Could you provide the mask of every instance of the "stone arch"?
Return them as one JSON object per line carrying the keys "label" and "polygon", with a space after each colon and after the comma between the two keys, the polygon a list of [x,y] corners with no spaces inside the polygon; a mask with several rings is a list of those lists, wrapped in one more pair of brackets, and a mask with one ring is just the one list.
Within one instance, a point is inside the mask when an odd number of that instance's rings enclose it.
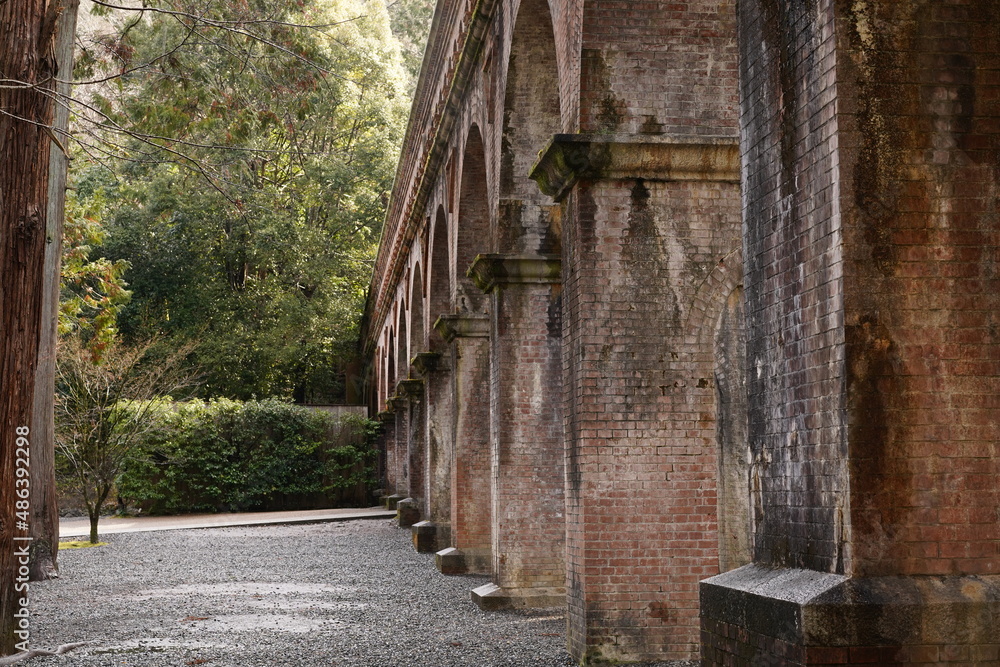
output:
{"label": "stone arch", "polygon": [[425,351],[426,339],[424,311],[424,284],[421,265],[417,263],[414,267],[410,287],[410,306],[409,313],[410,324],[409,355],[407,363],[419,352]]}
{"label": "stone arch", "polygon": [[397,374],[395,381],[397,385],[401,381],[407,379],[408,375],[408,363],[409,341],[407,319],[407,314],[408,308],[405,300],[400,303],[399,313],[397,320],[398,333],[396,338],[397,346],[397,364],[396,368]]}
{"label": "stone arch", "polygon": [[[430,238],[428,243],[429,253],[427,268],[429,298],[428,299],[429,321],[431,325],[442,315],[451,313],[451,293],[449,276],[450,250],[447,218],[443,206],[439,206],[431,223]],[[441,336],[430,333],[429,338],[431,351],[442,352],[444,343]]]}
{"label": "stone arch", "polygon": [[396,351],[394,330],[391,326],[388,333],[386,355],[387,353],[386,378],[386,384],[385,391],[387,399],[393,395],[396,382]]}
{"label": "stone arch", "polygon": [[553,135],[561,131],[559,80],[552,18],[547,0],[522,0],[518,9],[509,56],[505,88],[499,188],[500,201],[495,238],[497,253],[560,253],[561,232],[553,200],[540,192],[536,184],[527,176],[541,150]]}
{"label": "stone arch", "polygon": [[462,174],[460,183],[456,248],[456,274],[454,303],[457,312],[485,312],[486,297],[466,274],[476,256],[489,251],[488,239],[489,225],[488,194],[484,143],[478,126],[474,124],[469,129],[462,165]]}

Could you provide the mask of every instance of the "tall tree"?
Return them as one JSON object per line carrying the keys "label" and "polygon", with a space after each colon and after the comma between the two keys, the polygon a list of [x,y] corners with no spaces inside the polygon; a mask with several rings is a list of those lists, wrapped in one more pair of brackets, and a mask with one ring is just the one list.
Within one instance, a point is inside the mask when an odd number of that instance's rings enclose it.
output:
{"label": "tall tree", "polygon": [[59,80],[56,84],[56,96],[60,102],[56,105],[53,131],[62,141],[53,141],[50,150],[48,200],[45,235],[46,239],[41,334],[40,339],[31,425],[31,481],[32,495],[30,532],[32,536],[30,574],[31,580],[43,580],[57,575],[58,523],[58,503],[55,481],[54,448],[54,387],[60,287],[60,266],[65,209],[68,160],[65,146],[69,123],[69,107],[67,101],[71,93],[75,37],[79,0],[66,0],[65,6],[57,21],[54,48]]}
{"label": "tall tree", "polygon": [[19,437],[31,437],[32,404],[41,324],[49,158],[54,104],[51,97],[57,67],[54,50],[57,22],[65,3],[55,0],[7,0],[0,4],[0,655],[12,654],[16,649],[15,623],[21,597],[17,587],[18,558],[15,553],[16,538],[31,537],[26,521],[16,516],[18,496],[16,487],[18,460]]}
{"label": "tall tree", "polygon": [[[406,114],[405,77],[384,6],[377,1],[267,2],[266,11],[252,3],[214,3],[205,7],[192,0],[170,2],[173,14],[158,13],[128,26],[103,49],[90,52],[89,77],[125,72],[114,85],[94,92],[92,113],[103,119],[99,137],[122,148],[80,179],[79,194],[106,192],[108,237],[102,251],[133,266],[127,277],[135,295],[120,320],[123,333],[136,340],[166,333],[166,340],[201,339],[197,362],[206,372],[205,395],[241,398],[281,395],[304,403],[330,400],[342,392],[336,371],[352,348]],[[198,10],[201,22],[188,18]]]}

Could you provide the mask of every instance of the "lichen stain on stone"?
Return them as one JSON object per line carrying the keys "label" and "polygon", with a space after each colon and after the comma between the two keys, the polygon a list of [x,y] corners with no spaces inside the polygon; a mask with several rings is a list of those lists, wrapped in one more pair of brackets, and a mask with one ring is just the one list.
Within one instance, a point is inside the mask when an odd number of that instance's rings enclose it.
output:
{"label": "lichen stain on stone", "polygon": [[578,188],[578,197],[577,214],[579,235],[578,246],[582,253],[592,252],[596,246],[595,224],[598,213],[598,208],[592,192],[588,187]]}
{"label": "lichen stain on stone", "polygon": [[658,121],[655,115],[650,114],[645,116],[645,120],[640,127],[639,134],[657,135],[661,135],[665,133],[664,125]]}
{"label": "lichen stain on stone", "polygon": [[537,228],[542,231],[537,250],[542,254],[560,254],[562,249],[562,220],[561,207],[557,205],[547,206],[539,206],[539,214],[537,222]]}
{"label": "lichen stain on stone", "polygon": [[848,397],[848,435],[852,494],[851,515],[859,573],[879,574],[900,554],[892,549],[894,536],[906,507],[912,506],[905,452],[901,451],[901,424],[897,423],[903,397],[902,365],[898,348],[885,324],[874,314],[861,317],[855,322],[844,327],[848,361],[847,393]]}
{"label": "lichen stain on stone", "polygon": [[550,298],[550,302],[548,306],[546,325],[548,338],[561,343],[562,333],[562,284],[555,284],[551,286]]}
{"label": "lichen stain on stone", "polygon": [[611,71],[607,63],[605,52],[599,49],[582,49],[582,61],[585,71],[583,76],[588,84],[592,108],[591,115],[595,122],[597,131],[603,133],[614,133],[625,123],[628,108],[626,103],[615,95],[611,85]]}

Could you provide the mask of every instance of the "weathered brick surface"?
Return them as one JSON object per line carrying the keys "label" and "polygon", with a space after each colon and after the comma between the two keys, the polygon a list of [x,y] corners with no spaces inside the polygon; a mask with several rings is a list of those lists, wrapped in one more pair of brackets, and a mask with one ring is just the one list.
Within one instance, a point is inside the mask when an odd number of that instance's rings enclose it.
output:
{"label": "weathered brick surface", "polygon": [[716,393],[715,331],[727,298],[740,282],[739,193],[735,183],[668,183],[637,180],[581,183],[574,192],[565,238],[565,379],[569,609],[569,645],[575,657],[591,659],[688,658],[698,650],[698,581],[718,572]]}
{"label": "weathered brick surface", "polygon": [[996,522],[998,458],[989,452],[998,434],[991,396],[997,388],[996,341],[989,331],[1000,293],[993,266],[1000,234],[996,226],[998,119],[996,21],[1000,8],[993,3],[869,3],[863,9],[828,2],[811,12],[796,3],[762,2],[745,5],[744,124],[746,167],[750,363],[762,370],[751,374],[751,443],[762,474],[757,546],[762,561],[863,574],[988,573],[1000,569],[1000,524]]}
{"label": "weathered brick surface", "polygon": [[740,3],[741,74],[744,175],[749,413],[749,439],[753,457],[751,475],[755,488],[755,549],[757,562],[804,567],[830,572],[844,572],[849,567],[847,444],[843,402],[847,392],[843,323],[843,269],[835,105],[833,7],[825,0],[812,9],[800,3],[765,0]]}
{"label": "weathered brick surface", "polygon": [[491,397],[490,437],[492,489],[494,583],[514,596],[533,593],[532,589],[563,588],[565,581],[564,559],[565,529],[563,487],[561,392],[561,313],[559,285],[509,285],[493,290],[491,307]]}
{"label": "weathered brick surface", "polygon": [[[463,539],[493,548],[496,583],[516,589],[569,576],[569,646],[578,658],[690,657],[696,645],[697,578],[747,562],[859,577],[988,576],[1000,565],[996,392],[997,223],[999,5],[991,0],[749,0],[721,1],[442,0],[373,278],[364,344],[378,375],[373,406],[392,396],[413,351],[443,351],[454,363],[448,383],[428,384],[424,424],[427,463],[421,484],[433,514],[439,435],[455,424],[449,509],[455,545]],[[735,237],[735,187],[693,176],[708,165],[657,163],[655,145],[632,172],[611,161],[560,187],[561,206],[534,190],[525,173],[548,134],[581,133],[625,145],[639,138],[734,137],[739,92],[746,292],[741,296]],[[819,645],[750,630],[708,614],[702,620],[709,661],[724,664],[989,663],[994,637]],[[465,274],[477,255],[540,256],[562,252],[562,283],[505,284],[486,297]],[[490,314],[491,340],[443,342],[428,327],[442,313]],[[409,490],[410,459],[391,455],[387,436],[386,476]],[[565,517],[558,517],[558,480],[565,470]],[[559,527],[566,538],[565,571],[559,567]],[[400,412],[397,439],[407,432],[409,410]],[[473,504],[488,487],[489,511]],[[735,83],[737,43],[741,85]]]}
{"label": "weathered brick surface", "polygon": [[839,7],[842,29],[837,34],[845,277],[845,332],[848,366],[848,439],[851,464],[851,512],[855,572],[867,574],[1000,573],[1000,484],[1000,459],[994,450],[1000,434],[1000,337],[996,330],[1000,301],[998,195],[1000,184],[1000,4],[993,1],[874,3],[865,8]]}
{"label": "weathered brick surface", "polygon": [[[997,35],[1000,6],[990,1],[853,3],[834,0],[814,4],[763,0],[742,3],[740,16],[750,428],[754,490],[756,563],[852,575],[823,607],[843,623],[790,641],[792,648],[766,649],[746,624],[724,627],[725,603],[703,610],[707,664],[728,664],[758,653],[795,664],[974,664],[973,651],[987,656],[1000,638],[992,597],[977,590],[994,586],[1000,563],[996,442],[997,338],[991,334],[1000,286],[994,267],[1000,237],[996,222],[1000,106]],[[897,599],[906,600],[904,612],[893,610]]]}
{"label": "weathered brick surface", "polygon": [[490,554],[492,517],[491,486],[491,472],[489,450],[489,343],[486,337],[458,337],[453,344],[453,354],[455,373],[454,395],[456,408],[455,423],[455,457],[452,465],[453,475],[451,485],[452,541],[449,545],[471,554]]}
{"label": "weathered brick surface", "polygon": [[734,1],[696,0],[637,3],[626,0],[591,0],[583,3],[579,128],[582,132],[724,136],[733,134],[737,106],[735,22]]}

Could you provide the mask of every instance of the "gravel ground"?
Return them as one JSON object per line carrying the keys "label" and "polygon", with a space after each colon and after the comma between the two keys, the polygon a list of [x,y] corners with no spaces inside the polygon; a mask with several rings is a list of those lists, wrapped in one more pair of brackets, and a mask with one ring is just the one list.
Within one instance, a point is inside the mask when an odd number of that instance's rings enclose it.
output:
{"label": "gravel ground", "polygon": [[58,657],[34,657],[24,665],[149,666],[205,665],[209,667],[336,666],[365,667],[561,667],[573,665],[565,649],[565,618],[561,611],[527,613],[481,612],[470,600],[470,590],[488,580],[483,577],[445,577],[436,571],[432,556],[414,552],[408,534],[382,519],[339,523],[172,531],[112,535],[104,547],[62,551],[59,556],[62,579],[31,584],[31,648],[53,649],[60,644],[82,641],[93,643]]}

